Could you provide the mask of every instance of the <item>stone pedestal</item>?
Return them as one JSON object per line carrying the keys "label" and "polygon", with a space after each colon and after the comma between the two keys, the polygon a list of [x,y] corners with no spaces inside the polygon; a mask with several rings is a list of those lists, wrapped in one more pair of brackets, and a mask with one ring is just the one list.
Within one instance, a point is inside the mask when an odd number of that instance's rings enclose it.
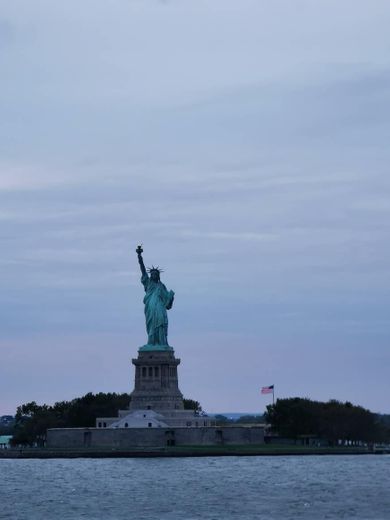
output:
{"label": "stone pedestal", "polygon": [[165,349],[151,350],[149,346],[149,349],[139,348],[138,358],[131,360],[135,367],[135,384],[133,392],[131,394],[130,410],[153,410],[159,412],[184,409],[183,400],[183,396],[178,387],[178,377],[177,368],[180,363],[180,359],[175,358],[173,349],[169,347]]}

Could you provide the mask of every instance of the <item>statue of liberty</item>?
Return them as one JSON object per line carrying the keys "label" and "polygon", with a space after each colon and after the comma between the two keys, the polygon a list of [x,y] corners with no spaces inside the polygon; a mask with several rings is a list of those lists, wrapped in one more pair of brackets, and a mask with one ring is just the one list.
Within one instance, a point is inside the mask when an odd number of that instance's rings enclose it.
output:
{"label": "statue of liberty", "polygon": [[141,282],[143,285],[146,293],[143,300],[145,306],[144,308],[148,338],[148,343],[140,349],[155,350],[161,350],[170,349],[167,338],[168,334],[168,323],[167,310],[172,308],[174,297],[174,292],[168,290],[160,280],[161,269],[153,266],[146,271],[142,256],[143,250],[139,245],[136,250],[141,271]]}

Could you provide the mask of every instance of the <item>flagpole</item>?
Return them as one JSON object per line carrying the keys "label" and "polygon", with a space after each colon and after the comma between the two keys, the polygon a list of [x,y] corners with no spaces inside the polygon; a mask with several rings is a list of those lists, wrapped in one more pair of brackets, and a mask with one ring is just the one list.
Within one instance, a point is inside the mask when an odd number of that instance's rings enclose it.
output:
{"label": "flagpole", "polygon": [[273,401],[273,406],[274,404],[274,384],[272,389]]}

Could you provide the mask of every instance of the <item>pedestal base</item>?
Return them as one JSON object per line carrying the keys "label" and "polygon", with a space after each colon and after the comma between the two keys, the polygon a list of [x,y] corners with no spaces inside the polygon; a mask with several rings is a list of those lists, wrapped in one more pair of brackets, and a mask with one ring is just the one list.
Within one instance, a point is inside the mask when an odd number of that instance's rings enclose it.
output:
{"label": "pedestal base", "polygon": [[173,348],[168,346],[152,346],[157,348],[150,349],[151,345],[146,345],[139,349],[138,357],[131,362],[136,366],[135,383],[134,390],[131,395],[129,410],[153,410],[159,412],[170,410],[184,410],[183,397],[178,387],[178,380],[177,367],[180,363],[180,359],[175,358]]}

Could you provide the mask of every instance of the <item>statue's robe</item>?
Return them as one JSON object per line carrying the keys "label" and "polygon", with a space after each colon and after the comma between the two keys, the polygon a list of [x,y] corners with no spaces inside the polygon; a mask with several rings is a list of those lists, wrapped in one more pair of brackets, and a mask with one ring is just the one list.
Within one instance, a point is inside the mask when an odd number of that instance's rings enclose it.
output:
{"label": "statue's robe", "polygon": [[153,281],[147,274],[141,276],[141,281],[145,288],[144,307],[148,337],[148,345],[168,345],[167,334],[168,336],[168,319],[166,310],[171,308],[174,300],[174,295],[172,291],[168,291],[165,286],[161,281],[157,282]]}

